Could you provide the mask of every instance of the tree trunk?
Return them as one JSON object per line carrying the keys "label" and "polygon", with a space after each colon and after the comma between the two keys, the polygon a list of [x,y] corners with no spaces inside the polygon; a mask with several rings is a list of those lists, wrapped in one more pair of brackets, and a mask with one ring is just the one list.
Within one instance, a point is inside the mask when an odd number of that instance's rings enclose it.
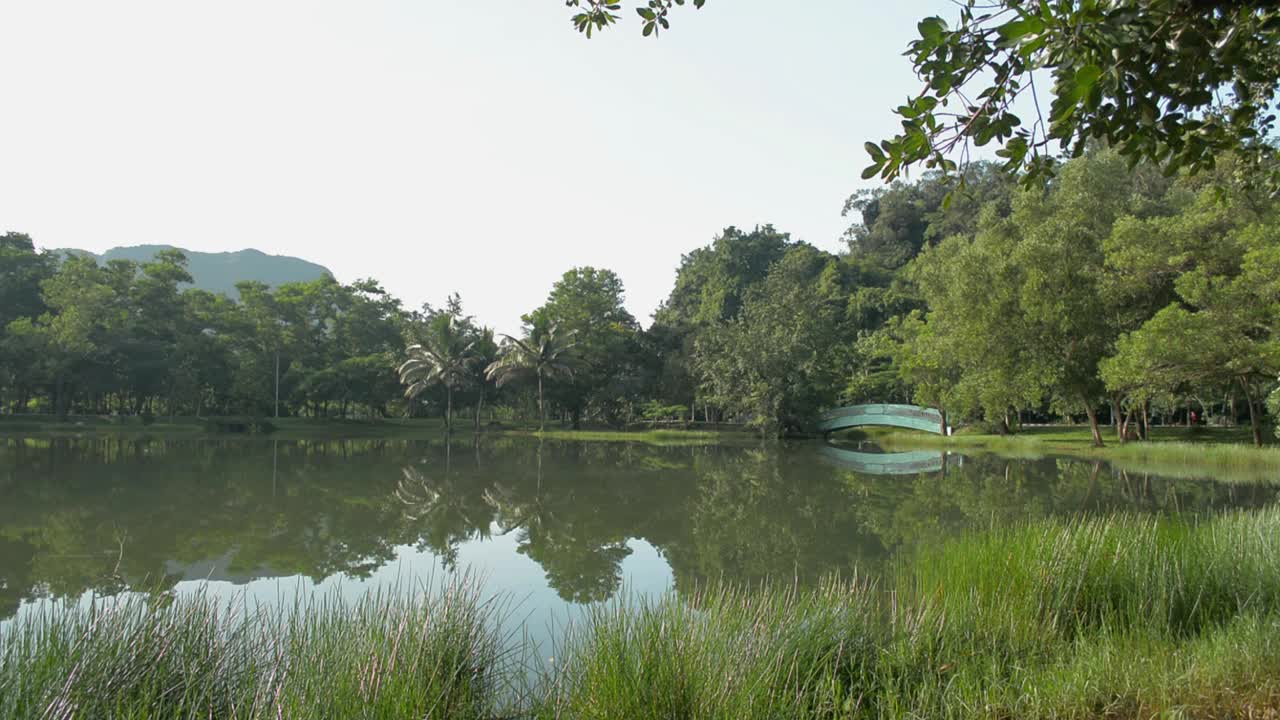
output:
{"label": "tree trunk", "polygon": [[546,418],[544,398],[543,377],[540,368],[538,372],[538,402],[540,418],[540,432],[545,432],[545,422]]}
{"label": "tree trunk", "polygon": [[1110,402],[1111,414],[1111,423],[1118,436],[1121,432],[1121,412],[1118,400],[1113,398]]}
{"label": "tree trunk", "polygon": [[54,407],[56,417],[59,422],[63,422],[67,421],[69,401],[68,403],[66,383],[65,379],[60,376],[55,380]]}
{"label": "tree trunk", "polygon": [[481,429],[481,418],[484,401],[484,392],[483,385],[480,389],[477,401],[475,412],[474,425],[476,433],[479,433]]}
{"label": "tree trunk", "polygon": [[1149,401],[1144,401],[1142,406],[1141,423],[1140,432],[1141,430],[1141,439],[1145,441],[1150,441],[1150,422]]}
{"label": "tree trunk", "polygon": [[445,420],[446,418],[446,431],[447,433],[452,431],[452,387],[446,383],[446,394],[447,398],[446,413]]}
{"label": "tree trunk", "polygon": [[1260,413],[1257,407],[1247,380],[1244,376],[1240,376],[1238,380],[1244,393],[1249,412],[1253,440],[1255,447],[1262,447],[1262,435],[1260,421]]}
{"label": "tree trunk", "polygon": [[1104,447],[1104,444],[1098,421],[1096,409],[1086,399],[1085,403],[1086,411],[1089,420],[1093,442],[1095,447]]}

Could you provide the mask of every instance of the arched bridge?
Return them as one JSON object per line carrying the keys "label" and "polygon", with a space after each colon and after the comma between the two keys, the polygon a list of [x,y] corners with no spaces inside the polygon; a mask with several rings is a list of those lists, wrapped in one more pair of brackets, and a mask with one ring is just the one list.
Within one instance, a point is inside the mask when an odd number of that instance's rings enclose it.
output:
{"label": "arched bridge", "polygon": [[943,416],[938,410],[910,405],[890,404],[869,404],[838,408],[824,413],[820,419],[819,428],[824,434],[843,429],[864,426],[888,426],[919,430],[943,435],[947,434]]}

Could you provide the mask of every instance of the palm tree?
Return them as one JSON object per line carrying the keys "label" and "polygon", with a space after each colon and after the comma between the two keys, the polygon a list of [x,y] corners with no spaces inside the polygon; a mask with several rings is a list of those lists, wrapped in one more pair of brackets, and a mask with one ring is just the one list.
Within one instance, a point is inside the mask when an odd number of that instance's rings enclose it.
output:
{"label": "palm tree", "polygon": [[474,344],[473,352],[479,371],[472,379],[477,387],[477,398],[475,410],[475,430],[478,436],[481,429],[481,416],[486,397],[487,369],[497,358],[499,349],[495,341],[495,335],[492,328],[485,327],[480,329]]}
{"label": "palm tree", "polygon": [[571,352],[577,343],[572,340],[577,331],[560,332],[557,323],[541,320],[535,320],[525,338],[521,339],[503,334],[505,340],[501,356],[486,369],[486,377],[491,380],[499,387],[516,378],[531,374],[536,375],[540,421],[540,431],[545,430],[544,378],[551,378],[561,375],[572,376],[574,359]]}
{"label": "palm tree", "polygon": [[467,329],[452,315],[441,315],[433,320],[428,326],[426,342],[410,346],[407,350],[409,358],[398,369],[401,383],[407,386],[405,394],[406,398],[413,398],[437,383],[445,385],[447,395],[446,430],[452,432],[452,396],[454,388],[467,381],[476,360],[473,351],[475,343],[469,340]]}

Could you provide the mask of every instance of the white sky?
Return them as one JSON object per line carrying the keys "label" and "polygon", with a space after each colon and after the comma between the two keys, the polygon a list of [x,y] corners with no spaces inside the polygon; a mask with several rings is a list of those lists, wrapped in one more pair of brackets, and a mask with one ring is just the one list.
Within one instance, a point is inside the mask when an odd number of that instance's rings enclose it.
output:
{"label": "white sky", "polygon": [[723,226],[767,223],[826,249],[838,249],[843,198],[862,186],[863,141],[886,137],[897,127],[890,109],[920,88],[902,54],[921,16],[953,13],[946,0],[710,0],[705,10],[677,12],[672,30],[657,41],[641,38],[634,18],[588,42],[571,29],[563,0],[0,0],[0,231],[25,231],[42,247],[75,247],[99,252],[117,245],[166,243],[208,252],[253,248],[319,261],[344,282],[372,276],[411,307],[460,291],[468,312],[503,331],[515,331],[521,314],[541,304],[555,279],[575,264],[611,268],[624,279],[630,310],[645,324],[672,284],[681,254],[708,243]]}

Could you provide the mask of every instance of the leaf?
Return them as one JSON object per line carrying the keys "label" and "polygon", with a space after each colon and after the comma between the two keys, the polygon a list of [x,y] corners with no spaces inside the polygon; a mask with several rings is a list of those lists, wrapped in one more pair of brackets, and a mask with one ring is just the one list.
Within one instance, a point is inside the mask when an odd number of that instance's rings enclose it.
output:
{"label": "leaf", "polygon": [[1077,101],[1085,97],[1091,90],[1103,73],[1102,69],[1097,64],[1088,64],[1077,69],[1074,76],[1074,87],[1072,92],[1073,96]]}
{"label": "leaf", "polygon": [[917,28],[922,38],[934,42],[938,42],[946,29],[946,24],[941,18],[934,16],[925,18],[918,23]]}
{"label": "leaf", "polygon": [[1009,44],[1017,44],[1023,37],[1038,35],[1044,31],[1045,23],[1040,17],[1029,16],[1024,18],[1011,21],[997,28],[1002,40]]}

